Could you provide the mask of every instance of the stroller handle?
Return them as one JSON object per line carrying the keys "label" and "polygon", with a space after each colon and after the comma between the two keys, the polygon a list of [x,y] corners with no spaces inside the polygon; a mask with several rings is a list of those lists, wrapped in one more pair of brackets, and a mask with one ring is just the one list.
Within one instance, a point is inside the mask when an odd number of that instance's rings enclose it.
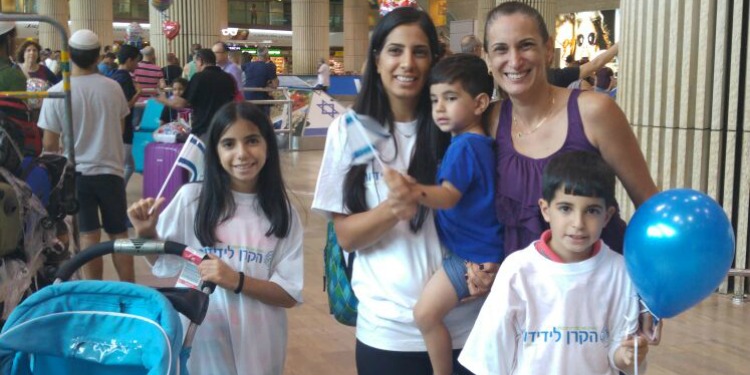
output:
{"label": "stroller handle", "polygon": [[73,274],[78,269],[93,259],[109,254],[115,253],[128,254],[136,256],[149,255],[169,254],[181,256],[183,251],[187,246],[183,244],[170,241],[139,239],[117,239],[119,240],[102,242],[85,249],[63,264],[56,274],[56,279],[63,281],[68,280]]}

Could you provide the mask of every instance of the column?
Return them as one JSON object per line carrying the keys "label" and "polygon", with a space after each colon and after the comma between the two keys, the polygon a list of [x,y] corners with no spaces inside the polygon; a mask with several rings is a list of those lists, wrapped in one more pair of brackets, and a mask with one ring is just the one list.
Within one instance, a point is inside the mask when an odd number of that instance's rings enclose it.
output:
{"label": "column", "polygon": [[358,0],[344,0],[344,70],[347,72],[353,72],[356,74],[360,74],[361,69],[368,55],[369,40],[368,35],[369,28],[368,17],[370,10],[366,1]]}
{"label": "column", "polygon": [[330,53],[329,42],[329,2],[325,0],[294,0],[292,4],[292,29],[293,33],[292,64],[294,74],[317,74],[317,59],[322,58],[328,58]]}
{"label": "column", "polygon": [[[672,0],[653,2],[634,0],[621,0],[622,34],[617,102],[625,112],[638,139],[653,178],[661,189],[687,187],[703,191],[721,203],[731,220],[737,235],[735,268],[747,268],[748,237],[750,216],[750,126],[750,56],[746,47],[750,41],[747,29],[743,27],[743,19],[750,10],[748,3],[707,0],[686,1]],[[617,196],[621,204],[630,201],[621,187]],[[634,208],[629,203],[622,205],[627,216],[631,215]],[[740,292],[744,290],[742,282],[735,280]]]}
{"label": "column", "polygon": [[[150,42],[156,52],[156,64],[162,66],[166,65],[166,56],[169,51],[175,53],[183,67],[187,62],[187,58],[192,51],[192,43],[200,43],[203,48],[210,48],[216,42],[222,39],[221,29],[227,27],[228,19],[228,0],[176,0],[163,14],[153,7],[149,6],[149,13],[150,29],[149,34]],[[170,43],[164,35],[162,29],[162,24],[167,19],[181,24],[179,33]]]}
{"label": "column", "polygon": [[[39,15],[51,17],[64,27],[69,36],[70,34],[68,25],[68,21],[70,17],[69,12],[69,5],[67,1],[51,0],[37,0],[36,4]],[[54,51],[62,49],[62,37],[58,31],[50,23],[40,23],[39,28],[39,42],[42,48],[49,48]]]}
{"label": "column", "polygon": [[[555,22],[558,12],[558,0],[520,0],[520,2],[525,3],[536,9],[542,16],[547,26],[548,32],[553,41],[555,37]],[[510,0],[496,0],[496,6],[502,3],[512,1]]]}
{"label": "column", "polygon": [[71,23],[70,32],[73,33],[78,30],[83,29],[87,29],[91,30],[98,35],[102,47],[113,44],[113,0],[70,0],[70,19]]}
{"label": "column", "polygon": [[483,42],[484,40],[484,32],[487,15],[496,5],[496,0],[477,0],[477,10],[476,17],[477,23],[475,31],[475,35],[477,39]]}

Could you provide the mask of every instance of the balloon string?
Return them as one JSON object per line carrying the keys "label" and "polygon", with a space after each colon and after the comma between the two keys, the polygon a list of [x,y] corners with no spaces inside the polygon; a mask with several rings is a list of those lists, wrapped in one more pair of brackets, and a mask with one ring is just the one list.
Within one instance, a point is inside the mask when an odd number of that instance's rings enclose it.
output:
{"label": "balloon string", "polygon": [[634,349],[634,375],[638,375],[639,373],[638,353],[639,348],[638,347],[639,342],[637,333],[635,336]]}

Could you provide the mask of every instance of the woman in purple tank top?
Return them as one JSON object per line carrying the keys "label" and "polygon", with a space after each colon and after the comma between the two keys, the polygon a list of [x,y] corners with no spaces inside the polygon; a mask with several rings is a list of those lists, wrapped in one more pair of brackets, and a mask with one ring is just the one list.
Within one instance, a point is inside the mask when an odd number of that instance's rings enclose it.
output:
{"label": "woman in purple tank top", "polygon": [[[488,13],[485,28],[484,46],[490,70],[496,82],[509,98],[489,108],[490,134],[496,134],[497,172],[496,205],[498,217],[505,226],[505,255],[528,246],[533,241],[539,239],[546,225],[541,216],[538,204],[542,187],[542,171],[550,159],[560,153],[576,150],[598,153],[613,169],[637,207],[659,191],[650,175],[641,150],[624,114],[613,100],[602,94],[554,87],[547,82],[546,68],[553,55],[553,45],[542,17],[535,9],[521,2],[507,2],[499,5]],[[603,240],[612,248],[622,250],[625,223],[618,216],[610,221],[602,234]],[[470,264],[468,279],[479,291],[486,290],[493,282],[495,270],[481,269],[476,265]],[[640,329],[650,337],[652,345],[658,343],[660,328],[653,326],[649,314],[644,314]]]}
{"label": "woman in purple tank top", "polygon": [[[541,197],[541,178],[543,169],[551,158],[561,153],[577,150],[599,153],[614,170],[636,206],[658,191],[649,173],[645,160],[624,114],[613,100],[604,95],[554,87],[547,82],[546,67],[552,55],[553,45],[543,20],[537,11],[520,3],[503,3],[488,14],[485,32],[485,49],[488,54],[489,65],[495,81],[508,94],[508,99],[496,104],[491,110],[490,123],[496,137],[497,153],[497,174],[496,205],[498,217],[505,225],[505,255],[523,248],[538,239],[547,226],[540,214],[538,202]],[[602,235],[605,243],[621,253],[625,224],[617,215],[607,226]]]}

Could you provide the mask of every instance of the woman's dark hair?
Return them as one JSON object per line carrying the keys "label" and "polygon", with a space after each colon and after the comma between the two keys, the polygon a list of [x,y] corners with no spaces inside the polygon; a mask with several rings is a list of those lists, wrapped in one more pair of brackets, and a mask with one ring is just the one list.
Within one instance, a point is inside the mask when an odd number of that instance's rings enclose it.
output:
{"label": "woman's dark hair", "polygon": [[[386,124],[390,133],[394,133],[394,116],[376,64],[379,55],[389,34],[398,26],[416,24],[425,34],[428,40],[433,65],[437,62],[439,52],[437,32],[432,21],[425,12],[409,7],[401,7],[390,12],[375,26],[370,40],[369,53],[363,76],[362,87],[353,107],[355,112],[372,117],[382,124]],[[429,88],[426,83],[421,92],[416,109],[417,135],[415,150],[410,161],[407,173],[422,184],[434,184],[436,176],[438,163],[450,140],[449,135],[440,131],[432,122],[430,107]],[[347,208],[354,213],[367,211],[364,182],[367,165],[351,166],[344,182],[344,201]],[[418,213],[410,223],[411,230],[415,232],[420,229],[427,215],[427,209],[421,206]]]}
{"label": "woman's dark hair", "polygon": [[604,199],[606,207],[616,207],[615,192],[615,174],[611,168],[598,154],[582,151],[572,151],[553,157],[544,169],[542,179],[542,198],[551,203],[558,189],[562,189],[566,194]]}
{"label": "woman's dark hair", "polygon": [[40,45],[36,41],[27,40],[21,44],[17,51],[16,56],[16,61],[21,64],[25,62],[25,56],[24,58],[25,50],[30,46],[34,46],[37,50],[37,59],[36,63],[40,63],[40,57],[42,49]]}
{"label": "woman's dark hair", "polygon": [[70,47],[70,58],[74,64],[83,69],[89,69],[93,67],[96,63],[100,56],[100,49],[98,48],[87,50],[82,50]]}
{"label": "woman's dark hair", "polygon": [[230,187],[231,182],[229,174],[222,168],[217,149],[221,138],[228,128],[241,119],[251,122],[257,126],[267,145],[266,163],[259,173],[257,185],[257,201],[261,209],[271,223],[266,233],[267,236],[273,235],[279,238],[285,237],[290,232],[292,210],[286,190],[281,171],[279,153],[274,130],[270,121],[261,109],[255,105],[247,102],[237,103],[231,102],[221,107],[213,117],[208,132],[208,141],[205,152],[205,169],[194,228],[195,233],[202,246],[213,246],[217,241],[215,231],[217,226],[229,219],[235,214],[236,206]]}
{"label": "woman's dark hair", "polygon": [[490,11],[487,15],[485,26],[484,43],[484,47],[485,51],[489,51],[488,40],[488,33],[492,24],[501,16],[507,16],[515,14],[521,14],[532,18],[536,24],[543,43],[546,43],[550,37],[545,21],[541,14],[534,8],[524,3],[517,1],[511,1],[500,4]]}

